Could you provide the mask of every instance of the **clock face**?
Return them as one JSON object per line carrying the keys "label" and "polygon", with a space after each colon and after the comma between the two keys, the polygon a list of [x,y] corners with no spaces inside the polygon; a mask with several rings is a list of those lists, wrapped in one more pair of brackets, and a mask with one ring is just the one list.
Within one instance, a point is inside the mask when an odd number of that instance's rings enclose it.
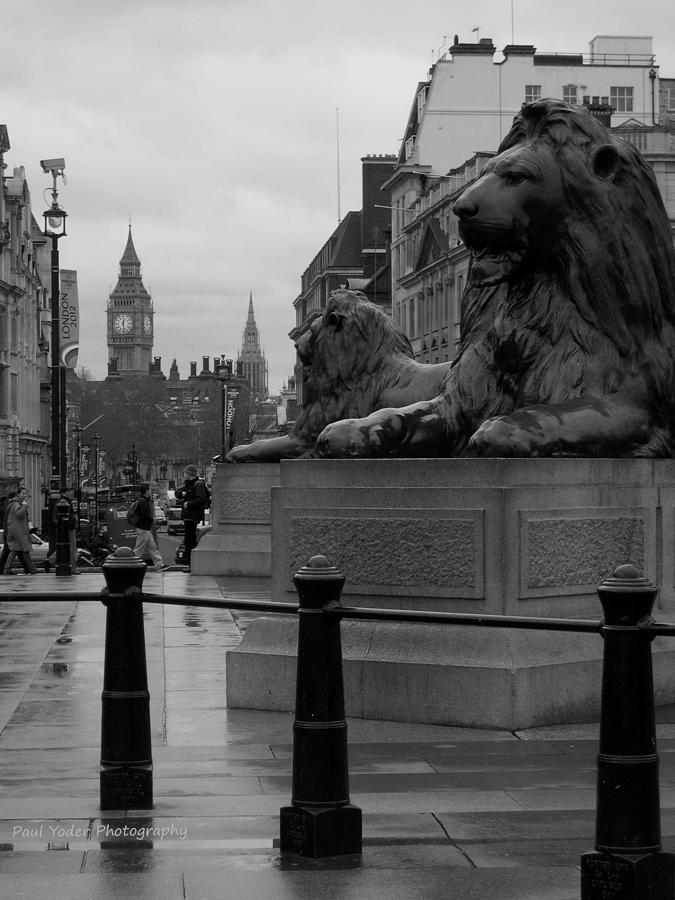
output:
{"label": "clock face", "polygon": [[148,335],[152,332],[152,324],[151,319],[149,315],[145,315],[143,321],[143,329],[145,334]]}
{"label": "clock face", "polygon": [[133,324],[132,317],[127,314],[121,314],[115,316],[113,320],[113,326],[116,332],[123,334],[127,334],[131,331]]}

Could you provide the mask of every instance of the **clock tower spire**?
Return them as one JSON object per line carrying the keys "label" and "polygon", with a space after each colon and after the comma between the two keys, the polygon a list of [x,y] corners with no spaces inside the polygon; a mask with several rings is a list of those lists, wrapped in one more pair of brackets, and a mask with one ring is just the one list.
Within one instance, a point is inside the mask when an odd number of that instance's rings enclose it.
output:
{"label": "clock tower spire", "polygon": [[141,273],[141,264],[133,242],[130,222],[126,246],[119,264],[119,272],[117,285],[109,296],[107,308],[107,334],[109,374],[124,375],[148,374],[152,358],[153,336],[153,309],[151,297],[143,284]]}

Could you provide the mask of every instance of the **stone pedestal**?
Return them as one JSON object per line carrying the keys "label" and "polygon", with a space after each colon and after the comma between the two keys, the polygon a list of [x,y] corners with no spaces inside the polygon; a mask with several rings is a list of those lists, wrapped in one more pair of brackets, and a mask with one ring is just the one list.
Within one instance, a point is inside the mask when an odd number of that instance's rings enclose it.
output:
{"label": "stone pedestal", "polygon": [[201,539],[191,558],[191,573],[199,575],[224,575],[248,577],[269,577],[271,573],[271,486],[280,484],[279,464],[218,464],[212,482],[211,531]]}
{"label": "stone pedestal", "polygon": [[[546,459],[514,460],[434,460],[292,461],[282,463],[280,485],[272,489],[273,598],[294,600],[292,576],[313,554],[322,553],[346,575],[342,604],[500,614],[602,618],[596,587],[620,564],[630,562],[661,588],[654,614],[660,622],[675,619],[675,461]],[[595,718],[598,714],[602,649],[600,637],[481,628],[343,622],[346,715],[476,726],[512,728]],[[292,710],[295,670],[295,622],[266,618],[252,622],[240,647],[228,653],[228,704]],[[665,638],[653,642],[656,703],[675,701],[675,641]]]}

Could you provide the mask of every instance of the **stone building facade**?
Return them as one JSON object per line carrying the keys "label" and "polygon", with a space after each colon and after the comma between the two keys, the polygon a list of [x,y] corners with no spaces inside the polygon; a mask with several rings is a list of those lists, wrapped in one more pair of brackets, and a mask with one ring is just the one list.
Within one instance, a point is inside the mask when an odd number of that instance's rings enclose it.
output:
{"label": "stone building facade", "polygon": [[370,155],[362,158],[362,210],[348,212],[302,274],[300,294],[294,299],[296,329],[300,328],[310,314],[324,308],[329,294],[340,287],[360,290],[371,300],[387,309],[391,307],[389,260],[390,226],[389,192],[381,188],[393,173],[396,157],[392,155]]}
{"label": "stone building facade", "polygon": [[11,149],[6,125],[0,125],[0,271],[0,495],[22,484],[29,490],[31,521],[39,524],[43,487],[49,483],[49,376],[47,364],[50,329],[49,295],[45,286],[49,284],[50,259],[44,236],[32,213],[31,198],[23,166],[15,167],[11,175],[6,175],[5,155]]}

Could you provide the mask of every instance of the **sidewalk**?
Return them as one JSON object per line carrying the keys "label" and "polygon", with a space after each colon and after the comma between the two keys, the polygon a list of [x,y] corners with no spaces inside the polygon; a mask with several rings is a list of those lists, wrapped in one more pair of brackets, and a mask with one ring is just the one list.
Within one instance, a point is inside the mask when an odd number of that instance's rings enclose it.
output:
{"label": "sidewalk", "polygon": [[[77,602],[77,591],[102,588],[102,575],[94,573],[69,578],[12,576],[0,578],[0,792],[0,898],[10,900],[105,900],[122,896],[168,900],[299,898],[386,898],[390,900],[572,900],[579,897],[579,856],[593,847],[597,725],[544,728],[512,733],[349,719],[350,798],[363,812],[363,856],[314,861],[279,858],[279,809],[291,801],[292,714],[225,708],[225,650],[241,640],[237,620],[226,610],[147,605],[145,617],[153,744],[155,807],[152,812],[101,812],[99,805],[100,724],[105,608],[96,602]],[[149,571],[145,588],[172,594],[267,597],[270,585],[262,580],[238,581]],[[675,838],[675,725],[658,725],[664,849],[671,849]],[[60,590],[64,599],[49,603],[20,601],[21,590]]]}

